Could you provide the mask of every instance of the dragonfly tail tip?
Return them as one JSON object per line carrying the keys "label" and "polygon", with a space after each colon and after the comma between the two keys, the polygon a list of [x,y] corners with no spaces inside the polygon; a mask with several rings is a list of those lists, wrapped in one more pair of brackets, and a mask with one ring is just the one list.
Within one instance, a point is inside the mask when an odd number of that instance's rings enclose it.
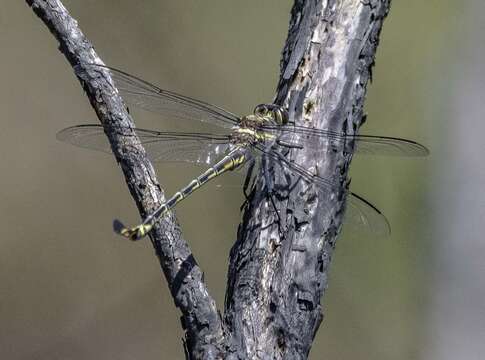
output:
{"label": "dragonfly tail tip", "polygon": [[117,219],[113,220],[113,230],[118,234],[125,237],[131,239],[129,240],[135,241],[139,240],[146,236],[153,226],[148,224],[144,224],[131,228],[127,228],[122,222]]}
{"label": "dragonfly tail tip", "polygon": [[114,219],[113,224],[113,229],[116,233],[121,235],[126,228],[123,223],[119,220],[118,219]]}

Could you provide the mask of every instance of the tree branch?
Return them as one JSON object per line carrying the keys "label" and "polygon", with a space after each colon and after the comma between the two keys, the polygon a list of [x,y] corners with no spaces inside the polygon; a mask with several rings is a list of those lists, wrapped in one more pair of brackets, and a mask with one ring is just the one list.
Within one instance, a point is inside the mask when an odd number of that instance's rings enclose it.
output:
{"label": "tree branch", "polygon": [[[104,65],[92,46],[61,2],[56,0],[28,0],[27,2],[59,42],[60,49],[72,66],[76,65],[83,69],[82,74],[78,71],[82,85],[101,123],[110,142],[112,150],[122,170],[129,189],[142,217],[150,213],[164,201],[164,196],[156,177],[153,167],[134,130],[134,123],[115,87],[108,71],[93,70],[88,64]],[[176,306],[182,311],[182,320],[186,335],[187,348],[194,359],[214,359],[224,346],[224,337],[221,320],[214,302],[203,281],[203,275],[181,233],[178,223],[173,215],[168,215],[158,222],[150,233],[150,237],[173,296]]]}
{"label": "tree branch", "polygon": [[[238,233],[238,240],[231,251],[226,300],[224,326],[202,279],[202,274],[173,215],[166,216],[156,224],[150,236],[176,304],[182,312],[183,324],[186,331],[187,357],[195,359],[306,359],[314,337],[323,317],[320,303],[326,287],[330,262],[342,221],[351,155],[351,148],[317,157],[317,152],[307,148],[298,150],[298,162],[307,169],[314,169],[322,177],[334,179],[337,186],[324,196],[313,188],[290,177],[293,182],[290,192],[287,185],[288,176],[276,167],[271,175],[275,190],[271,197],[264,191],[264,177],[260,176],[250,196]],[[291,14],[290,27],[281,62],[281,71],[275,102],[288,108],[290,117],[301,125],[351,134],[357,132],[363,121],[363,102],[383,20],[388,13],[390,0],[296,0]],[[107,71],[95,70],[86,64],[104,64],[61,3],[56,0],[28,0],[27,2],[48,27],[60,43],[60,48],[70,63],[85,69],[78,71],[84,89],[104,128],[131,193],[143,218],[164,201],[163,193],[156,179],[153,168],[134,130],[134,124]],[[297,153],[289,149],[288,158],[293,160]]]}
{"label": "tree branch", "polygon": [[[329,152],[323,157],[306,146],[305,150],[298,150],[298,161],[304,168],[317,170],[320,176],[332,179],[339,185],[325,197],[295,179],[294,189],[288,193],[284,173],[275,168],[274,180],[277,190],[273,196],[275,203],[274,208],[269,197],[264,195],[264,181],[259,181],[251,194],[238,234],[238,239],[231,252],[226,299],[225,320],[235,342],[241,345],[239,359],[306,359],[314,337],[323,318],[320,302],[327,286],[329,266],[343,218],[348,171],[351,159],[351,151]],[[296,0],[292,10],[289,31],[282,58],[280,78],[275,102],[288,108],[290,116],[297,124],[351,134],[355,133],[363,122],[363,104],[382,24],[389,10],[390,0]],[[290,158],[294,157],[290,150]]]}

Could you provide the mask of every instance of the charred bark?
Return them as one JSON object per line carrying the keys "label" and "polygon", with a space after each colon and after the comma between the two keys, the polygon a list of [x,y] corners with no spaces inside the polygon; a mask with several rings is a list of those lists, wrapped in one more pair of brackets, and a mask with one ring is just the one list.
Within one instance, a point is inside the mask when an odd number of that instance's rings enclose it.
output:
{"label": "charred bark", "polygon": [[[274,191],[268,195],[265,177],[260,176],[251,192],[230,258],[224,322],[222,321],[203,281],[203,276],[173,215],[166,216],[156,224],[150,236],[176,305],[182,311],[182,321],[186,334],[186,357],[192,359],[306,359],[314,337],[323,318],[321,302],[326,288],[330,263],[342,222],[352,149],[316,155],[312,149],[298,150],[298,163],[324,177],[334,179],[336,186],[324,195],[276,166],[270,174]],[[275,103],[285,106],[297,124],[351,134],[356,133],[364,120],[363,105],[383,21],[389,10],[390,0],[296,0],[292,10],[288,35],[283,53]],[[27,2],[48,27],[59,42],[61,51],[73,66],[78,66],[81,83],[105,131],[142,218],[163,202],[164,196],[149,160],[134,130],[134,124],[107,71],[95,70],[86,64],[104,64],[66,9],[58,0],[28,0]],[[286,156],[291,162],[297,154],[290,150]]]}
{"label": "charred bark", "polygon": [[[91,44],[61,2],[56,0],[30,0],[26,1],[47,26],[59,42],[59,48],[72,66],[76,66],[76,71],[87,96],[101,123],[110,142],[113,153],[120,166],[129,190],[143,218],[150,213],[164,201],[164,194],[158,182],[152,165],[134,130],[134,123],[110,76],[109,71],[94,70],[89,64],[104,65]],[[149,235],[168,283],[176,305],[182,313],[182,323],[186,333],[186,345],[192,357],[199,359],[215,359],[216,355],[224,351],[224,338],[221,318],[203,280],[203,274],[183,237],[179,225],[172,213],[159,221]]]}
{"label": "charred bark", "polygon": [[[288,187],[287,176],[277,166],[274,170],[275,191],[268,196],[264,195],[265,180],[259,180],[251,194],[238,235],[238,239],[231,252],[226,300],[225,319],[235,342],[241,346],[239,358],[264,359],[306,359],[315,335],[323,318],[321,302],[327,285],[329,266],[343,219],[347,178],[352,152],[347,149],[337,152],[328,152],[324,156],[308,148],[298,151],[298,164],[336,182],[337,186],[327,194],[317,193],[314,188],[306,186],[293,177]],[[391,1],[382,0],[372,1],[351,0],[305,1],[295,1],[291,15],[289,32],[282,57],[280,75],[275,102],[288,108],[290,116],[297,124],[351,134],[357,132],[364,119],[363,106],[367,83],[369,82],[382,23],[388,12]],[[295,155],[290,152],[289,160]]]}

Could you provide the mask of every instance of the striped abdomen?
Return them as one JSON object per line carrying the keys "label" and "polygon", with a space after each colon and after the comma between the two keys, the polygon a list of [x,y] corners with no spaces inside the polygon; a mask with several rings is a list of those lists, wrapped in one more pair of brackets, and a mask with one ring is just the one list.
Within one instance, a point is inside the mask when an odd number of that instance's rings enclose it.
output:
{"label": "striped abdomen", "polygon": [[242,165],[247,159],[246,148],[242,147],[238,147],[233,150],[227,155],[213,166],[208,169],[202,174],[193,180],[186,186],[176,193],[144,220],[143,224],[148,224],[153,222],[153,220],[163,215],[188,196],[202,186],[211,180],[227,171],[230,171],[235,169]]}

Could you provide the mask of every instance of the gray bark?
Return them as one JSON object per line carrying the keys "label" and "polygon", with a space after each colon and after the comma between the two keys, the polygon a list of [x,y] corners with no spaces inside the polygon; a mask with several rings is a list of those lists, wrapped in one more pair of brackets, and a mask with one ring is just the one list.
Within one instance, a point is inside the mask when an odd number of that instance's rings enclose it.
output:
{"label": "gray bark", "polygon": [[[27,2],[48,27],[59,42],[59,48],[73,66],[77,65],[84,68],[81,84],[107,135],[114,155],[121,168],[130,192],[137,205],[141,216],[145,217],[164,201],[164,195],[158,182],[152,165],[134,130],[135,125],[115,87],[108,72],[94,71],[85,64],[104,65],[91,44],[81,31],[77,24],[59,0],[29,0]],[[182,313],[182,321],[186,334],[187,346],[195,358],[212,359],[213,354],[223,352],[223,338],[222,322],[216,308],[215,302],[209,294],[203,279],[203,274],[182,235],[177,221],[173,215],[168,215],[158,222],[149,235],[168,283],[176,305]]]}
{"label": "gray bark", "polygon": [[[167,216],[156,225],[150,236],[177,307],[181,310],[183,326],[186,332],[186,357],[193,359],[306,359],[314,337],[323,317],[320,303],[327,285],[328,269],[343,218],[348,169],[351,159],[351,148],[317,157],[314,151],[298,152],[299,164],[318,171],[321,176],[334,179],[338,186],[324,196],[293,178],[294,188],[288,192],[287,176],[276,166],[272,173],[276,190],[271,199],[263,190],[263,178],[259,177],[250,195],[238,233],[238,238],[231,252],[224,324],[203,281],[202,275],[173,215]],[[275,102],[288,108],[290,116],[300,124],[353,134],[363,122],[363,102],[383,20],[388,13],[390,0],[296,0],[291,14],[290,27],[281,62],[281,72]],[[152,166],[134,131],[125,131],[122,137],[117,129],[135,127],[108,74],[87,69],[81,83],[104,128],[132,195],[143,217],[165,200]],[[50,29],[60,43],[60,49],[72,65],[103,64],[91,45],[61,3],[55,0],[27,0],[29,4]]]}
{"label": "gray bark", "polygon": [[[279,220],[267,196],[262,196],[262,180],[252,193],[239,232],[238,239],[231,252],[225,315],[226,321],[236,343],[241,344],[246,358],[270,359],[306,359],[314,337],[323,317],[320,302],[326,289],[330,262],[342,221],[351,153],[338,152],[316,157],[316,153],[311,149],[306,153],[298,149],[298,163],[309,169],[317,169],[320,175],[335,180],[340,186],[324,197],[298,183],[288,195],[285,190],[275,194]],[[369,80],[382,23],[389,10],[390,1],[331,0],[327,1],[296,1],[292,11],[288,36],[282,57],[280,79],[277,90],[276,103],[284,105],[299,125],[312,126],[351,134],[357,131],[363,121],[363,105],[367,84]],[[282,175],[275,169],[275,183],[281,181]]]}

